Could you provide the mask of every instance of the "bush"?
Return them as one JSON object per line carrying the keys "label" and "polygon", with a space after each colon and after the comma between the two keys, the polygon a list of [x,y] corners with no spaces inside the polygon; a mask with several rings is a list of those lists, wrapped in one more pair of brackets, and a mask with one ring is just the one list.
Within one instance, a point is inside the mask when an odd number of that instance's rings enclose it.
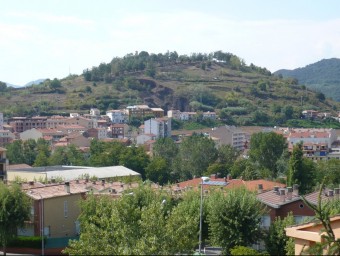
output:
{"label": "bush", "polygon": [[[17,237],[9,243],[9,247],[13,247],[28,248],[41,248],[41,246],[42,240],[40,236],[19,236]],[[46,240],[43,241],[46,243]]]}
{"label": "bush", "polygon": [[259,252],[251,248],[243,246],[236,246],[230,250],[232,256],[233,255],[262,255]]}

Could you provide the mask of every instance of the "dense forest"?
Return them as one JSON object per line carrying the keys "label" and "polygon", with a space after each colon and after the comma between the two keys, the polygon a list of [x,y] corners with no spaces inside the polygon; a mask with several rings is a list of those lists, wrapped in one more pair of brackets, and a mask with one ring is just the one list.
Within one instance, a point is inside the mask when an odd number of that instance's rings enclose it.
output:
{"label": "dense forest", "polygon": [[340,101],[340,59],[334,58],[329,59],[324,59],[315,63],[308,65],[305,67],[292,70],[286,70],[284,69],[276,71],[274,74],[281,75],[284,77],[291,77],[297,79],[301,85],[305,85],[309,88],[313,89],[320,92],[323,92],[327,97],[332,98],[337,101]]}
{"label": "dense forest", "polygon": [[[0,106],[6,118],[13,116],[52,115],[56,114],[67,115],[72,112],[87,113],[94,107],[100,109],[101,113],[105,114],[107,110],[124,108],[129,105],[146,104],[152,107],[161,107],[166,111],[172,109],[198,112],[197,122],[201,122],[200,113],[207,111],[214,111],[220,116],[220,123],[240,125],[277,125],[313,127],[327,126],[337,128],[339,124],[331,119],[315,122],[301,119],[301,111],[305,109],[311,109],[333,113],[335,115],[340,108],[340,103],[327,98],[322,92],[316,92],[298,84],[298,80],[293,78],[284,78],[280,76],[271,74],[266,68],[259,67],[253,64],[247,65],[243,59],[231,53],[220,51],[209,53],[193,53],[189,55],[178,55],[176,51],[156,54],[141,51],[125,55],[124,57],[114,57],[110,63],[101,63],[97,66],[85,69],[81,75],[70,75],[63,79],[48,79],[43,82],[19,89],[7,87],[5,83],[0,83]],[[208,126],[216,126],[214,124],[202,124]]]}

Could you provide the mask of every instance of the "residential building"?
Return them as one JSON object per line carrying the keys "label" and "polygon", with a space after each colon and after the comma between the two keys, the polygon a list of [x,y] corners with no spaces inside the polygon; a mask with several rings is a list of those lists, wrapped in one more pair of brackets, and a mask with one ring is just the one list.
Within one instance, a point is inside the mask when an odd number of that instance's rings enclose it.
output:
{"label": "residential building", "polygon": [[127,106],[126,109],[128,111],[129,119],[133,118],[134,117],[139,118],[143,118],[147,116],[153,115],[153,111],[148,107],[150,106],[144,105],[134,105],[132,106]]}
{"label": "residential building", "polygon": [[102,127],[103,128],[92,128],[87,130],[86,133],[88,137],[90,137],[100,140],[108,138],[108,132],[106,128]]}
{"label": "residential building", "polygon": [[207,111],[209,112],[203,112],[203,119],[210,119],[215,120],[217,117],[216,113],[214,112]]}
{"label": "residential building", "polygon": [[136,137],[136,144],[139,145],[144,145],[146,142],[151,141],[155,141],[156,139],[156,135],[152,134],[141,134]]}
{"label": "residential building", "polygon": [[124,109],[120,110],[110,110],[106,112],[106,116],[108,116],[112,124],[123,124],[127,122],[129,118],[129,114],[128,110]]}
{"label": "residential building", "polygon": [[306,205],[303,200],[299,193],[297,185],[295,185],[292,187],[284,188],[276,186],[272,190],[265,192],[258,192],[257,198],[266,206],[269,211],[267,215],[263,216],[263,226],[268,227],[274,221],[276,217],[285,218],[291,211],[293,215],[296,222],[300,222],[307,217],[315,215],[313,210]]}
{"label": "residential building", "polygon": [[91,108],[90,111],[90,115],[98,118],[100,117],[100,110],[96,108]]}
{"label": "residential building", "polygon": [[178,118],[182,121],[188,121],[194,119],[195,116],[197,116],[197,112],[181,112],[180,114],[180,118]]}
{"label": "residential building", "polygon": [[0,147],[0,180],[7,180],[7,169],[8,161],[6,157],[6,151],[8,151],[4,148]]}
{"label": "residential building", "polygon": [[[320,221],[315,220],[311,222],[299,225],[292,226],[285,228],[286,234],[289,237],[294,238],[295,248],[295,255],[305,255],[303,251],[308,249],[317,243],[325,242],[325,238],[323,238],[323,235],[327,235],[324,227]],[[340,240],[340,215],[336,215],[330,218],[330,226],[332,229],[336,240]],[[328,247],[323,247],[323,255],[327,255]]]}
{"label": "residential building", "polygon": [[217,146],[226,145],[230,145],[234,147],[236,149],[242,151],[247,148],[248,143],[250,140],[250,135],[247,133],[242,131],[241,129],[234,126],[229,126],[225,125],[227,126],[222,126],[215,128],[212,129],[209,133],[209,137],[213,139],[216,142]]}
{"label": "residential building", "polygon": [[3,116],[3,113],[0,112],[0,130],[4,129],[3,128],[4,122]]}
{"label": "residential building", "polygon": [[8,120],[9,125],[13,127],[13,131],[17,133],[20,133],[33,128],[46,128],[46,125],[47,117],[39,116],[35,116],[33,117],[13,117]]}
{"label": "residential building", "polygon": [[129,137],[129,126],[126,124],[112,124],[109,128],[108,132],[109,136],[109,137],[114,138],[122,138]]}
{"label": "residential building", "polygon": [[161,108],[150,108],[153,114],[156,118],[160,118],[164,117],[164,110]]}
{"label": "residential building", "polygon": [[309,118],[312,119],[317,118],[319,112],[314,110],[304,110],[303,112],[302,110],[302,114],[305,118]]}
{"label": "residential building", "polygon": [[0,146],[5,146],[10,143],[15,139],[15,135],[11,132],[12,131],[0,129]]}
{"label": "residential building", "polygon": [[167,113],[167,117],[169,118],[180,119],[180,117],[181,111],[177,110],[168,110]]}
{"label": "residential building", "polygon": [[155,138],[160,138],[171,137],[171,118],[167,118],[165,117],[163,118],[152,118],[144,122],[144,134],[153,134],[157,137]]}
{"label": "residential building", "polygon": [[299,129],[290,129],[287,134],[288,148],[291,152],[295,144],[302,142],[303,148],[304,156],[309,158],[315,161],[319,160],[328,159],[328,155],[331,151],[333,144],[337,139],[336,129],[307,129],[301,128]]}

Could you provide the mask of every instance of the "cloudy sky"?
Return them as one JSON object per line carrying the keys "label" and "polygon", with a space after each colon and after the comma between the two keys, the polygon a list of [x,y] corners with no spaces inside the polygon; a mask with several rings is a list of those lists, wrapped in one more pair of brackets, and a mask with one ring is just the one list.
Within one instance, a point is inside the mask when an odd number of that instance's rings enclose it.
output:
{"label": "cloudy sky", "polygon": [[189,55],[194,52],[208,53],[219,50],[232,53],[244,59],[247,64],[253,63],[258,66],[265,67],[273,72],[281,68],[292,69],[305,66],[325,58],[340,58],[340,0],[233,0],[71,0],[0,0],[0,81],[16,85],[23,85],[33,80],[44,78],[65,78],[69,73],[81,74],[84,69],[110,62],[113,57],[122,57],[127,54],[143,50],[153,53],[165,53],[167,50]]}

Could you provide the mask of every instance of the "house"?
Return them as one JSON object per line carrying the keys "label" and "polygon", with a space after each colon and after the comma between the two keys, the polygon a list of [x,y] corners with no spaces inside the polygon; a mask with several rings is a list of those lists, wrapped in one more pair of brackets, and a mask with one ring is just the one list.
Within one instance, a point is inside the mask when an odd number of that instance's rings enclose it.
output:
{"label": "house", "polygon": [[139,119],[143,118],[147,116],[154,115],[153,111],[148,107],[150,106],[144,105],[134,105],[132,106],[127,106],[126,109],[128,113],[130,119],[134,117],[139,118]]}
{"label": "house", "polygon": [[210,119],[215,120],[217,117],[216,113],[214,112],[207,111],[209,112],[203,112],[203,119]]}
{"label": "house", "polygon": [[[285,228],[286,234],[289,237],[294,238],[295,246],[295,255],[303,255],[302,252],[303,251],[318,243],[324,242],[324,238],[321,237],[326,234],[324,230],[324,227],[321,222],[316,220],[311,222],[299,225],[292,226]],[[336,240],[340,240],[340,215],[337,215],[330,218],[330,226],[332,229]],[[323,255],[327,255],[327,248],[323,248]]]}
{"label": "house", "polygon": [[77,147],[82,148],[86,148],[90,147],[91,141],[93,139],[84,137],[84,135],[76,132],[73,133],[68,135],[64,137],[57,142],[53,144],[54,147],[63,146],[74,145]]}
{"label": "house", "polygon": [[156,140],[158,138],[162,138],[171,137],[171,118],[164,117],[162,118],[152,118],[144,122],[144,134],[153,134],[156,136]]}
{"label": "house", "polygon": [[106,128],[102,127],[103,128],[92,128],[87,130],[86,133],[88,137],[94,138],[100,140],[108,138],[108,133]]}
{"label": "house", "polygon": [[110,110],[106,112],[106,117],[107,115],[112,123],[113,124],[123,124],[127,122],[129,118],[129,114],[128,110],[124,109],[120,110]]}
{"label": "house", "polygon": [[98,118],[99,116],[100,118],[100,110],[96,108],[91,108],[90,111],[90,115]]}
{"label": "house", "polygon": [[15,136],[12,132],[8,130],[4,130],[0,128],[0,146],[4,146],[11,143],[15,138]]}
{"label": "house", "polygon": [[167,113],[167,117],[169,118],[180,119],[180,114],[182,113],[178,110],[168,110]]}
{"label": "house", "polygon": [[154,134],[139,134],[141,135],[137,135],[136,140],[136,144],[139,145],[143,145],[147,142],[149,141],[153,141],[156,140],[156,135]]}
{"label": "house", "polygon": [[33,186],[23,189],[28,197],[32,199],[33,203],[31,211],[32,216],[31,221],[26,223],[24,229],[19,229],[18,235],[33,236],[40,236],[42,230],[47,239],[65,237],[73,238],[79,235],[80,229],[76,219],[79,217],[80,211],[79,201],[84,199],[87,191],[83,186],[79,186],[66,182],[63,184],[56,184],[44,185],[37,187],[33,187],[34,181],[29,183]]}
{"label": "house", "polygon": [[7,180],[7,171],[8,159],[6,157],[6,151],[8,151],[4,148],[0,147],[0,180]]}
{"label": "house", "polygon": [[129,137],[129,132],[130,130],[128,125],[126,124],[112,124],[109,128],[108,133],[111,138],[122,138]]}
{"label": "house", "polygon": [[250,140],[250,135],[247,133],[242,131],[241,129],[234,126],[230,126],[224,125],[226,126],[221,126],[216,128],[212,128],[212,129],[209,133],[210,138],[211,138],[216,142],[217,146],[226,145],[230,145],[234,147],[236,149],[242,151],[246,149],[247,145]]}
{"label": "house", "polygon": [[300,222],[307,217],[313,216],[315,215],[314,211],[305,204],[302,198],[299,194],[297,185],[292,186],[294,187],[281,188],[277,186],[272,190],[262,193],[258,193],[257,198],[265,205],[268,210],[268,215],[263,216],[262,220],[265,227],[269,227],[276,217],[285,218],[291,211],[296,222]]}
{"label": "house", "polygon": [[160,118],[164,117],[164,110],[161,108],[150,108],[153,114],[156,118]]}
{"label": "house", "polygon": [[319,112],[314,110],[304,110],[303,109],[302,114],[305,118],[309,118],[312,119],[317,118]]}

